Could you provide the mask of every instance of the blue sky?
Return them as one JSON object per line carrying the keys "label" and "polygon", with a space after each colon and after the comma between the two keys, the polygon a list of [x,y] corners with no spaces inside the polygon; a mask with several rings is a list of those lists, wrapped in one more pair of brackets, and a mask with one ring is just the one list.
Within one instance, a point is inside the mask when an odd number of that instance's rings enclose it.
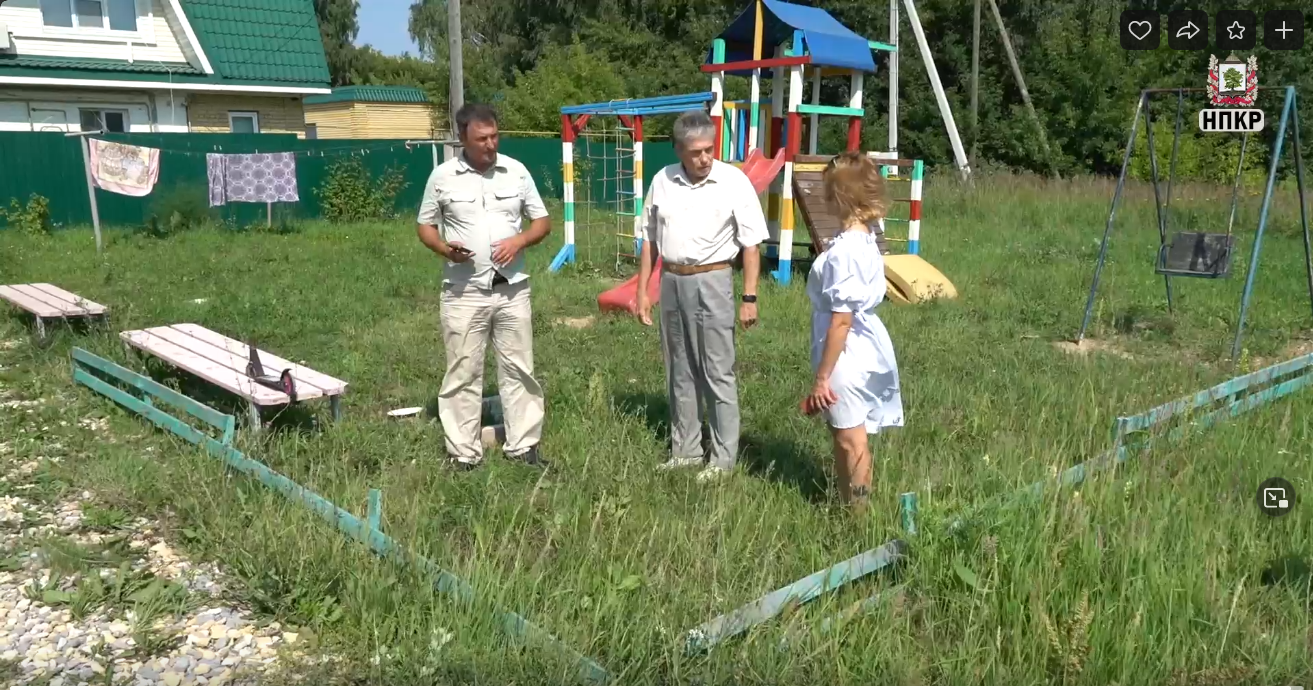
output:
{"label": "blue sky", "polygon": [[386,55],[399,55],[408,51],[413,54],[418,54],[418,48],[408,34],[409,8],[414,0],[361,0],[358,13],[359,31],[356,41],[357,45],[371,45]]}

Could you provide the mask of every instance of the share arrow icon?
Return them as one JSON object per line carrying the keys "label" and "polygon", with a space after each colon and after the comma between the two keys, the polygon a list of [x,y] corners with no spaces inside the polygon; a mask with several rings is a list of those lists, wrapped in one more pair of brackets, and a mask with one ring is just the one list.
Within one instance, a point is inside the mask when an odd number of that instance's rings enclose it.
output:
{"label": "share arrow icon", "polygon": [[1169,13],[1168,27],[1169,45],[1173,50],[1201,50],[1207,47],[1208,16],[1205,12],[1196,10],[1185,10]]}

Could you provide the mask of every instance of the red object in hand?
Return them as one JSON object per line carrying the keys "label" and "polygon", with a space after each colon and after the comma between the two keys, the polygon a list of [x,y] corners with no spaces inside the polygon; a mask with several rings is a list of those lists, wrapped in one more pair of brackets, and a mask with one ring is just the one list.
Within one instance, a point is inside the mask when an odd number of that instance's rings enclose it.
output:
{"label": "red object in hand", "polygon": [[[598,298],[598,306],[600,311],[626,311],[632,314],[637,313],[637,286],[639,276],[636,274],[624,283],[601,294]],[[648,285],[648,294],[650,303],[655,306],[659,302],[660,296],[660,283],[661,261],[658,257]]]}

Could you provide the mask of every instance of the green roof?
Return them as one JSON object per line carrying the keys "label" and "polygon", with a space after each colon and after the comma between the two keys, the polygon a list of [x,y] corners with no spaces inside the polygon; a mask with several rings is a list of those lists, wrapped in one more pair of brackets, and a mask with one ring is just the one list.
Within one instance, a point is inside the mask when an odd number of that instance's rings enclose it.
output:
{"label": "green roof", "polygon": [[0,67],[57,69],[61,69],[160,74],[175,74],[200,75],[202,71],[187,63],[172,63],[114,60],[94,58],[59,57],[19,55],[0,55]]}
{"label": "green roof", "polygon": [[183,0],[181,4],[205,52],[216,72],[224,78],[282,83],[328,85],[331,80],[319,30],[318,20],[311,0]]}
{"label": "green roof", "polygon": [[181,7],[215,73],[209,76],[190,64],[20,55],[0,55],[0,71],[10,76],[30,76],[57,79],[104,79],[138,81],[168,81],[178,84],[217,84],[328,89],[331,81],[312,0],[181,0]]}
{"label": "green roof", "polygon": [[333,93],[329,95],[320,95],[305,97],[304,102],[308,105],[347,102],[401,103],[412,104],[426,104],[430,101],[424,91],[416,87],[406,86],[348,86],[333,89]]}

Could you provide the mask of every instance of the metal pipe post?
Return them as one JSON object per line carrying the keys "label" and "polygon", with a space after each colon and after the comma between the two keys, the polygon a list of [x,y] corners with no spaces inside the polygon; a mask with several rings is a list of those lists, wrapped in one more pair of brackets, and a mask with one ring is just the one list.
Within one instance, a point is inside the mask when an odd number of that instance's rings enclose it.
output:
{"label": "metal pipe post", "polygon": [[1242,178],[1243,165],[1246,152],[1249,134],[1247,131],[1242,138],[1242,143],[1233,186],[1233,193],[1228,222],[1227,231],[1228,237],[1232,234],[1238,203],[1238,194]]}
{"label": "metal pipe post", "polygon": [[1294,106],[1295,91],[1293,87],[1287,87],[1278,132],[1270,162],[1269,174],[1263,199],[1257,233],[1253,245],[1250,264],[1242,297],[1236,333],[1233,343],[1231,357],[1232,363],[1236,362],[1239,355],[1247,313],[1252,294],[1253,285],[1259,262],[1262,239],[1270,209],[1277,169],[1279,163],[1290,114]]}
{"label": "metal pipe post", "polygon": [[93,223],[93,228],[97,252],[98,256],[103,250],[103,243],[95,189],[90,163],[88,135],[101,133],[97,131],[78,135],[83,160],[90,207]]}
{"label": "metal pipe post", "polygon": [[1297,191],[1299,196],[1301,223],[1306,257],[1306,267],[1311,307],[1313,307],[1313,245],[1310,241],[1310,234],[1306,207],[1304,170],[1302,156],[1302,147],[1300,139],[1298,108],[1298,99],[1297,94],[1294,100],[1293,113],[1294,152],[1296,159]]}
{"label": "metal pipe post", "polygon": [[[1150,111],[1152,101],[1150,95],[1145,105],[1144,114],[1150,163],[1151,177],[1155,202],[1155,207],[1160,235],[1160,253],[1167,243],[1166,236],[1166,221],[1160,193],[1159,175],[1153,131],[1153,124]],[[1174,303],[1170,280],[1170,276],[1164,275],[1169,314],[1174,312]],[[1155,258],[1155,266],[1159,260]]]}
{"label": "metal pipe post", "polygon": [[1094,275],[1084,314],[1080,331],[1075,342],[1081,342],[1087,330],[1091,317],[1102,270],[1105,264],[1107,250],[1116,210],[1120,201],[1136,136],[1141,111],[1147,98],[1147,94],[1143,92],[1137,102],[1137,106],[1132,118],[1132,125],[1125,152],[1123,162],[1106,224]]}

